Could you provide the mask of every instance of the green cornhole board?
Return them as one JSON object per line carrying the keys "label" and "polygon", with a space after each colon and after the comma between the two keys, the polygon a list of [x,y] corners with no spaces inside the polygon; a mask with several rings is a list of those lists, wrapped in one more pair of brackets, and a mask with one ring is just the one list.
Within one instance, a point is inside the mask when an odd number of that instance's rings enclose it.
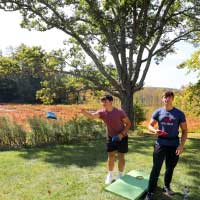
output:
{"label": "green cornhole board", "polygon": [[140,198],[147,190],[149,178],[149,176],[143,172],[132,170],[121,178],[111,184],[104,189],[115,194],[131,200],[135,200]]}

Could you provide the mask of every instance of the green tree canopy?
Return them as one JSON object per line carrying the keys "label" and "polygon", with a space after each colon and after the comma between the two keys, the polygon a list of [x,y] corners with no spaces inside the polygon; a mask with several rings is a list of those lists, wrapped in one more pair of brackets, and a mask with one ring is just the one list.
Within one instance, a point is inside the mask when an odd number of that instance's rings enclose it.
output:
{"label": "green tree canopy", "polygon": [[[66,94],[67,89],[64,83],[68,80],[63,79],[67,75],[61,73],[64,67],[64,61],[63,56],[61,51],[57,51],[45,52],[42,48],[37,46],[29,47],[23,44],[22,44],[10,53],[9,56],[0,56],[0,101],[8,102],[9,101],[16,101],[21,102],[32,103],[36,102],[36,94],[38,91],[38,100],[39,100],[45,103],[54,103],[64,101]],[[49,94],[42,92],[42,96],[40,90],[45,91],[45,90],[50,91],[51,97],[50,101],[44,100]]]}
{"label": "green tree canopy", "polygon": [[120,98],[123,108],[127,113],[129,117],[133,120],[133,94],[142,88],[153,57],[158,64],[168,53],[174,53],[174,44],[182,40],[192,40],[196,38],[196,33],[200,31],[199,21],[200,11],[198,1],[194,0],[129,0],[119,0],[115,1],[111,0],[47,0],[0,0],[0,9],[8,11],[15,11],[19,10],[23,18],[21,26],[28,29],[35,29],[41,31],[45,31],[54,28],[61,30],[69,37],[66,43],[69,50],[66,61],[69,69],[68,73],[78,76],[91,81],[96,88],[107,91]]}
{"label": "green tree canopy", "polygon": [[[193,53],[189,59],[179,65],[178,68],[183,69],[181,68],[185,68],[188,69],[188,73],[192,72],[197,72],[199,80],[198,80],[196,84],[192,84],[185,88],[184,89],[181,96],[178,98],[180,98],[179,102],[182,104],[185,109],[186,110],[194,114],[199,115],[200,115],[200,50],[197,50],[197,51]],[[178,102],[178,99],[177,100]]]}
{"label": "green tree canopy", "polygon": [[179,65],[178,68],[182,69],[183,68],[189,69],[188,70],[188,72],[194,71],[198,73],[200,77],[200,50],[199,50],[195,52],[194,52],[189,59]]}

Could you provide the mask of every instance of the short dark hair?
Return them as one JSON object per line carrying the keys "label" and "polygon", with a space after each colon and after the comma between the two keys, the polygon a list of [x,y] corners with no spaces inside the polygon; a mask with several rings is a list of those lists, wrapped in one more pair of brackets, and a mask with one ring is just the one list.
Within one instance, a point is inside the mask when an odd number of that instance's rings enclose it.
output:
{"label": "short dark hair", "polygon": [[174,92],[169,90],[168,90],[164,92],[162,96],[163,97],[173,97],[174,99]]}
{"label": "short dark hair", "polygon": [[101,101],[107,101],[105,100],[112,101],[113,101],[113,99],[112,95],[107,94],[101,97]]}

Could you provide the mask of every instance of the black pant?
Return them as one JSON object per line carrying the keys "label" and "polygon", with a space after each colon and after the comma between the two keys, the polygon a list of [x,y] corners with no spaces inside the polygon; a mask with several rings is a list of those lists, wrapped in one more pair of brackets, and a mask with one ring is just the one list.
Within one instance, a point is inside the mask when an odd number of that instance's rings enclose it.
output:
{"label": "black pant", "polygon": [[153,165],[152,170],[150,176],[148,191],[149,192],[154,192],[157,186],[157,182],[159,177],[163,162],[165,159],[166,169],[165,175],[164,179],[164,182],[165,186],[170,187],[170,185],[172,178],[174,169],[177,164],[178,160],[179,160],[179,156],[176,155],[176,147],[164,146],[159,146],[157,143],[154,147],[153,158]]}

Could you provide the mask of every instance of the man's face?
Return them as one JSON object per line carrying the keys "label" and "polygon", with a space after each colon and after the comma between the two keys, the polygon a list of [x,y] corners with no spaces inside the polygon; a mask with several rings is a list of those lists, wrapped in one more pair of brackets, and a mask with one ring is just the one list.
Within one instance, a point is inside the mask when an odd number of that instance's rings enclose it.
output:
{"label": "man's face", "polygon": [[110,101],[106,99],[107,100],[103,100],[101,101],[102,107],[106,108],[104,109],[111,107],[112,105],[112,101]]}
{"label": "man's face", "polygon": [[173,96],[163,96],[162,100],[165,105],[172,105],[174,98]]}

